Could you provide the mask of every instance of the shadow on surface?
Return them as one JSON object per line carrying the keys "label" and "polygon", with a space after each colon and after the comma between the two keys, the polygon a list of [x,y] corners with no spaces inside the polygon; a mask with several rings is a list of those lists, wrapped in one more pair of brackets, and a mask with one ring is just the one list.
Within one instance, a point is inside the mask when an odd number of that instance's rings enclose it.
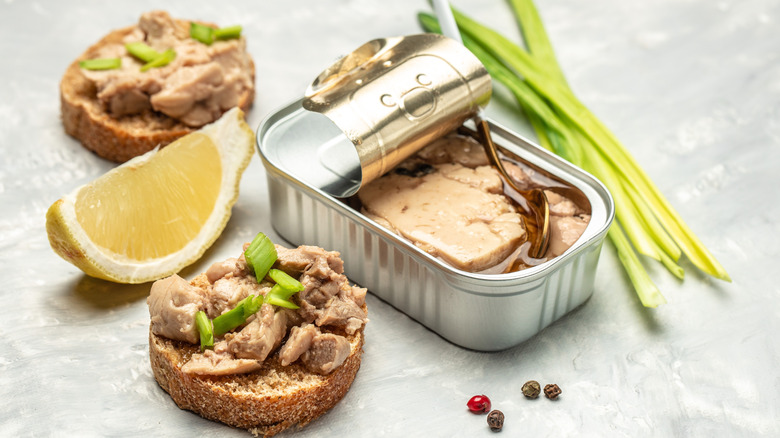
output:
{"label": "shadow on surface", "polygon": [[636,296],[635,301],[638,312],[644,324],[648,331],[656,335],[660,334],[664,331],[662,326],[657,319],[653,309],[651,308],[644,307],[640,300],[638,296]]}
{"label": "shadow on surface", "polygon": [[90,277],[86,275],[82,275],[72,289],[72,296],[85,304],[100,309],[110,309],[140,301],[145,300],[149,293],[151,286],[151,282],[139,284],[123,284],[115,283]]}
{"label": "shadow on surface", "polygon": [[[664,329],[662,324],[658,321],[656,313],[654,308],[645,307],[639,297],[626,271],[620,266],[621,269],[620,276],[626,284],[626,291],[631,294],[631,300],[638,315],[641,319],[647,331],[655,335],[659,335],[663,333]],[[659,287],[659,291],[663,294],[663,292]],[[652,277],[652,272],[649,273]]]}
{"label": "shadow on surface", "polygon": [[685,270],[686,274],[701,283],[707,285],[707,288],[718,298],[725,301],[729,301],[733,298],[728,289],[727,285],[732,284],[734,280],[730,283],[719,279],[709,275],[699,269],[686,257],[681,263]]}
{"label": "shadow on surface", "polygon": [[[711,293],[727,306],[733,298],[725,282],[708,275],[697,268],[684,254],[677,263],[684,271],[686,277],[682,280],[676,278],[659,264],[653,263],[645,266],[650,277],[667,300],[666,304],[659,305],[659,309],[664,306],[671,306],[670,302],[680,298],[673,295],[682,291],[684,282],[699,283],[693,287],[703,292]],[[665,331],[663,325],[659,320],[657,309],[644,307],[634,289],[627,274],[623,270],[622,275],[633,294],[633,298],[637,311],[648,330],[653,334],[660,334]],[[675,287],[664,287],[662,276],[667,276]]]}

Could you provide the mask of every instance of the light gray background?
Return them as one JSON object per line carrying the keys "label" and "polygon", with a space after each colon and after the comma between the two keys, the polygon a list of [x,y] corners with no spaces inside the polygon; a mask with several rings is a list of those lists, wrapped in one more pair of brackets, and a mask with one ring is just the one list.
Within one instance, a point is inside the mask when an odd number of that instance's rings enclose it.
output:
{"label": "light gray background", "polygon": [[[608,243],[604,247],[592,299],[521,346],[499,353],[479,353],[455,347],[373,296],[369,296],[370,319],[362,368],[349,394],[329,413],[293,436],[492,436],[483,417],[467,413],[465,403],[472,394],[485,393],[507,415],[503,436],[662,436],[695,437],[780,436],[779,306],[780,232],[780,2],[765,0],[537,1],[569,81],[582,100],[616,133],[733,277],[732,285],[702,277],[684,260],[687,277],[682,283],[652,264],[649,270],[670,303],[654,310],[642,308]],[[38,1],[0,1],[0,202],[0,266],[3,281],[0,320],[0,436],[247,436],[242,432],[179,410],[153,379],[148,362],[146,296],[150,285],[126,286],[91,279],[55,255],[48,245],[44,226],[46,209],[59,197],[111,169],[112,164],[94,156],[64,134],[59,118],[58,80],[71,60],[111,29],[128,25],[160,2]],[[173,16],[243,25],[257,66],[257,98],[248,120],[253,128],[271,111],[301,95],[308,83],[335,58],[374,38],[419,32],[415,12],[430,9],[425,1],[324,0],[272,2],[181,2],[164,3]],[[272,235],[264,170],[256,155],[241,182],[241,193],[226,231],[202,260],[182,272],[189,279],[211,263],[235,254],[240,245],[261,230]],[[516,38],[517,31],[507,5],[501,0],[455,0],[464,11]],[[557,402],[523,399],[519,388],[527,379],[559,383],[564,393]],[[506,94],[498,89],[487,115],[527,136],[533,133],[508,107]]]}

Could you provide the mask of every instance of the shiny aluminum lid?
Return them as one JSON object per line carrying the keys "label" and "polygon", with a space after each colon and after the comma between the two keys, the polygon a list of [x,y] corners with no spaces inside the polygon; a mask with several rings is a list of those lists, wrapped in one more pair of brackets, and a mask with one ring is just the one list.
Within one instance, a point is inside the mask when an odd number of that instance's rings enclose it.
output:
{"label": "shiny aluminum lid", "polygon": [[336,62],[321,73],[309,87],[302,102],[303,108],[309,111],[312,118],[317,118],[318,136],[305,136],[295,145],[305,171],[298,174],[302,181],[333,196],[346,197],[356,193],[361,186],[379,177],[427,144],[451,131],[476,114],[479,107],[487,104],[491,94],[491,79],[484,67],[474,55],[454,40],[435,34],[421,34],[372,40]]}

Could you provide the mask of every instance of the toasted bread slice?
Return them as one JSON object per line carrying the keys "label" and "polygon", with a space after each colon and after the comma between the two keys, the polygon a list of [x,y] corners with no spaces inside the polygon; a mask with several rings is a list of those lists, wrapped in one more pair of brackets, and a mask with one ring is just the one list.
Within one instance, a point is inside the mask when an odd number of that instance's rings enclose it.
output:
{"label": "toasted bread slice", "polygon": [[298,362],[285,366],[281,365],[277,352],[265,360],[260,370],[247,374],[223,376],[206,376],[182,373],[181,367],[190,359],[192,354],[199,352],[198,346],[161,337],[150,332],[149,337],[151,366],[156,380],[181,409],[186,409],[197,413],[205,418],[248,430],[254,434],[269,437],[295,425],[302,427],[331,409],[348,391],[360,366],[364,339],[363,328],[353,334],[337,333],[345,336],[350,343],[351,351],[345,362],[328,375],[321,375],[310,372]]}
{"label": "toasted bread slice", "polygon": [[[138,114],[115,118],[106,112],[97,97],[97,90],[93,83],[83,75],[79,66],[80,61],[96,57],[101,47],[111,44],[121,43],[125,37],[132,33],[136,26],[129,26],[111,32],[77,58],[67,69],[60,83],[61,115],[66,133],[79,140],[86,148],[111,161],[123,162],[142,154],[158,146],[164,146],[197,129],[188,126],[164,114],[151,110]],[[239,107],[245,112],[249,111],[254,99],[255,91],[254,86],[239,97]],[[250,58],[251,76],[254,85],[255,67]],[[189,26],[189,21],[175,20],[178,25]]]}

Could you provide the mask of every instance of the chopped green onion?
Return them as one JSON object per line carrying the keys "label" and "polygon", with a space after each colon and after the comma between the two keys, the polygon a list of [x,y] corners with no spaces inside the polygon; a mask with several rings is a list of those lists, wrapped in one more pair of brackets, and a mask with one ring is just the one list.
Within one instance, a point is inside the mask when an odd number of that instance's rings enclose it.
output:
{"label": "chopped green onion", "polygon": [[195,322],[200,335],[201,351],[213,347],[214,343],[214,333],[212,323],[204,311],[198,311],[195,316]]}
{"label": "chopped green onion", "polygon": [[125,47],[129,54],[142,61],[145,63],[151,62],[161,56],[162,54],[145,43],[143,42],[132,42],[130,43],[126,43]]}
{"label": "chopped green onion", "polygon": [[245,315],[245,306],[247,302],[252,302],[255,296],[251,295],[238,303],[234,308],[216,317],[213,321],[214,335],[218,337],[236,328],[245,323],[247,318],[251,313],[249,315]]}
{"label": "chopped green onion", "polygon": [[263,303],[263,296],[261,295],[255,296],[251,295],[246,299],[244,300],[243,309],[243,313],[245,318],[247,318],[258,311]]}
{"label": "chopped green onion", "polygon": [[105,70],[116,69],[121,67],[121,58],[100,58],[98,59],[92,59],[80,61],[79,66],[84,69],[89,70]]}
{"label": "chopped green onion", "polygon": [[268,275],[276,284],[287,290],[295,292],[303,291],[304,287],[300,282],[289,275],[285,272],[281,270],[277,269],[269,269]]}
{"label": "chopped green onion", "polygon": [[164,66],[169,64],[176,56],[176,52],[172,49],[168,49],[164,52],[161,53],[157,51],[143,42],[134,42],[130,43],[126,43],[125,47],[128,53],[145,63],[140,70],[144,72],[150,69]]}
{"label": "chopped green onion", "polygon": [[214,37],[219,40],[223,40],[239,38],[243,28],[239,25],[232,26],[221,28],[214,30]]}
{"label": "chopped green onion", "polygon": [[277,253],[274,245],[268,237],[262,233],[258,233],[244,253],[248,265],[254,273],[258,283],[262,282],[266,275],[277,259]]}
{"label": "chopped green onion", "polygon": [[292,289],[288,289],[282,286],[277,284],[278,285],[274,285],[269,293],[270,294],[286,300],[299,291]]}
{"label": "chopped green onion", "polygon": [[295,291],[289,292],[291,291],[285,289],[278,285],[275,285],[269,293],[265,295],[264,302],[277,306],[292,309],[297,309],[300,307],[289,300],[289,297],[296,293]]}
{"label": "chopped green onion", "polygon": [[156,68],[161,67],[167,65],[176,58],[176,52],[172,49],[168,49],[156,58],[142,66],[141,69],[142,72],[146,71],[152,68]]}
{"label": "chopped green onion", "polygon": [[[300,307],[291,301],[290,302],[290,297],[304,289],[301,284],[300,288],[288,288],[280,284],[275,284],[269,292],[265,296],[263,301],[270,304],[292,309],[297,309]],[[297,282],[297,281],[288,276],[293,281]]]}
{"label": "chopped green onion", "polygon": [[195,22],[190,22],[190,37],[198,41],[207,45],[211,45],[215,38],[215,29],[212,27],[200,24]]}
{"label": "chopped green onion", "polygon": [[269,303],[275,305],[293,309],[300,308],[296,304],[289,300],[293,295],[299,291],[295,290],[287,289],[278,284],[273,286],[270,292],[266,296],[264,300]]}

